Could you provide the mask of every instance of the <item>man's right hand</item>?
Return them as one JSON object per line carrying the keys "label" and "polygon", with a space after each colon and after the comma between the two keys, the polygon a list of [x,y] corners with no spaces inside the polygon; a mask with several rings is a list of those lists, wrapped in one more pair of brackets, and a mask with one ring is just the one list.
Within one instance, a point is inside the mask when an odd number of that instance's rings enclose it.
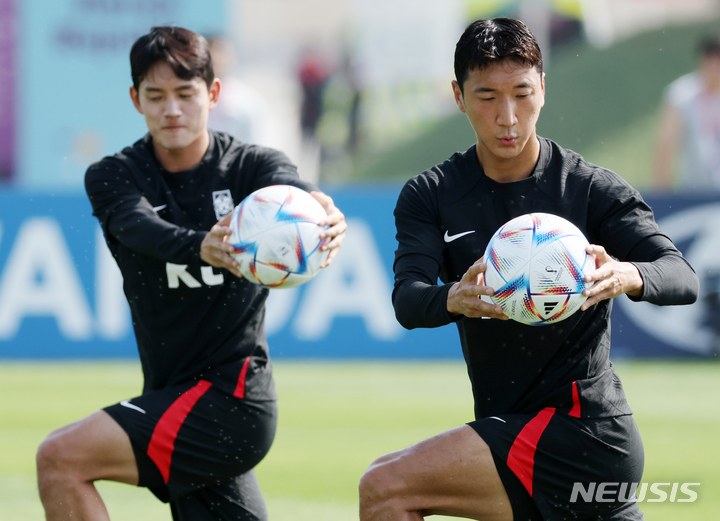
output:
{"label": "man's right hand", "polygon": [[481,258],[467,270],[459,282],[455,283],[449,290],[447,301],[447,308],[450,313],[456,315],[462,315],[473,318],[488,317],[503,320],[509,320],[501,306],[482,301],[480,297],[484,295],[490,296],[494,293],[493,289],[484,285],[484,276],[486,265]]}
{"label": "man's right hand", "polygon": [[242,275],[238,268],[239,264],[230,254],[234,251],[234,247],[227,242],[228,237],[233,233],[228,226],[233,212],[231,212],[212,227],[203,240],[201,244],[200,255],[201,260],[214,267],[226,269],[236,276],[242,279]]}

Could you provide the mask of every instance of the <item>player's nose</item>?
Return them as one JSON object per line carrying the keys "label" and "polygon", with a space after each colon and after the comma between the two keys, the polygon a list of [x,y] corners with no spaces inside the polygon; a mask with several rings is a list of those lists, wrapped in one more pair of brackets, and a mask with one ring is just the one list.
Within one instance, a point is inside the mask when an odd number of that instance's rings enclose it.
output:
{"label": "player's nose", "polygon": [[165,109],[164,114],[171,117],[179,116],[181,114],[180,105],[179,101],[171,97],[165,105]]}
{"label": "player's nose", "polygon": [[499,104],[497,117],[497,121],[498,125],[505,127],[511,127],[517,123],[517,118],[515,112],[515,104],[509,100],[505,100]]}

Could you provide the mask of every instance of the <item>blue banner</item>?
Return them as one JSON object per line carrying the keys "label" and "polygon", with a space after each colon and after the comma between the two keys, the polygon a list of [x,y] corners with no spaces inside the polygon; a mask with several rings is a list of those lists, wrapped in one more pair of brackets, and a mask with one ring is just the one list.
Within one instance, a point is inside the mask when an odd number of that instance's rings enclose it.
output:
{"label": "blue banner", "polygon": [[658,197],[644,197],[653,209],[657,222],[664,233],[670,237],[697,273],[700,283],[700,293],[696,303],[688,306],[656,306],[643,302],[633,302],[625,297],[616,299],[612,318],[613,348],[616,354],[625,354],[635,356],[679,356],[688,355],[717,357],[720,353],[720,195],[701,196],[688,194],[684,196]]}
{"label": "blue banner", "polygon": [[[137,357],[128,307],[122,292],[120,274],[108,251],[87,199],[82,195],[53,196],[0,191],[0,357],[17,358]],[[461,358],[456,326],[408,331],[397,324],[391,303],[393,254],[396,247],[393,212],[399,188],[356,187],[329,191],[348,219],[349,231],[342,250],[329,269],[301,288],[272,290],[268,305],[267,326],[272,356],[280,358]],[[701,277],[701,296],[695,306],[661,307],[632,302],[624,296],[616,300],[613,317],[613,351],[616,356],[712,356],[717,348],[718,302],[720,263],[720,198],[672,198],[648,198],[663,229],[676,243]]]}
{"label": "blue banner", "polygon": [[133,42],[155,25],[179,25],[206,35],[224,34],[228,18],[225,0],[112,0],[16,0],[17,34],[17,70],[12,77],[17,81],[16,94],[16,185],[38,191],[79,190],[87,165],[130,144],[147,131],[142,117],[134,110],[129,94],[131,82],[129,54]]}

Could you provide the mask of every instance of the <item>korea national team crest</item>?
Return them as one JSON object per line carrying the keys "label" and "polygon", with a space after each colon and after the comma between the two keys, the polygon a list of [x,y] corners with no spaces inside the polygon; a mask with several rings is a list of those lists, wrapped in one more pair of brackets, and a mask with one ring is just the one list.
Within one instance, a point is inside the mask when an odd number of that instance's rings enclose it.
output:
{"label": "korea national team crest", "polygon": [[226,188],[226,190],[212,192],[214,209],[217,220],[221,219],[233,211],[235,205],[234,204],[230,190]]}

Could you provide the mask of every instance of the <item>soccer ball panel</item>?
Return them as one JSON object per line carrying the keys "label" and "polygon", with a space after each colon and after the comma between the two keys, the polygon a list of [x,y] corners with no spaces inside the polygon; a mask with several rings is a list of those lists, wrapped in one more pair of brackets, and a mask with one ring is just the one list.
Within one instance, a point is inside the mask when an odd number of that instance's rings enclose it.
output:
{"label": "soccer ball panel", "polygon": [[275,217],[280,207],[281,202],[270,198],[262,197],[255,197],[251,196],[252,199],[243,201],[237,209],[238,215],[231,220],[236,224],[237,233],[241,240],[248,241],[252,240],[275,222]]}
{"label": "soccer ball panel", "polygon": [[485,263],[494,267],[505,283],[514,277],[515,273],[527,263],[527,252],[531,247],[533,226],[532,219],[522,216],[508,222],[495,233],[489,243],[485,253]]}
{"label": "soccer ball panel", "polygon": [[521,299],[526,292],[528,284],[526,273],[520,272],[519,276],[510,281],[499,289],[496,289],[495,293],[492,296],[492,300],[505,309],[515,310],[515,304],[512,304],[513,300],[519,298]]}
{"label": "soccer ball panel", "polygon": [[326,216],[326,212],[317,200],[305,192],[298,189],[290,192],[284,201],[276,217],[276,221],[295,222],[303,221],[316,223]]}
{"label": "soccer ball panel", "polygon": [[584,274],[581,268],[565,247],[563,239],[558,239],[540,250],[531,260],[529,269],[531,274],[530,292],[534,294],[538,293],[563,294],[581,292],[585,289]]}
{"label": "soccer ball panel", "polygon": [[485,285],[492,288],[497,292],[501,288],[505,286],[507,282],[500,273],[499,273],[495,263],[491,262],[486,259],[486,270],[484,276]]}
{"label": "soccer ball panel", "polygon": [[325,242],[318,237],[323,228],[316,224],[327,215],[321,204],[309,194],[295,187],[279,185],[264,188],[252,193],[234,210],[230,224],[232,234],[227,241],[237,249],[232,255],[238,262],[240,271],[251,282],[274,288],[297,286],[310,280],[319,270],[319,265],[327,258],[328,252],[318,251]]}
{"label": "soccer ball panel", "polygon": [[319,234],[324,229],[312,223],[297,223],[297,230],[306,258],[306,271],[311,274],[316,274],[319,270],[322,263],[328,257],[329,251],[321,251],[320,248],[328,243],[330,239],[320,239]]}
{"label": "soccer ball panel", "polygon": [[511,319],[530,325],[542,325],[560,321],[575,313],[586,299],[581,293],[587,286],[584,280],[585,274],[595,268],[590,257],[586,252],[587,240],[578,228],[561,217],[549,214],[536,213],[524,215],[510,221],[500,228],[489,242],[485,257],[487,266],[485,277],[486,284],[495,290],[492,301],[501,306]]}
{"label": "soccer ball panel", "polygon": [[282,285],[276,287],[290,288],[302,285],[314,278],[315,274],[309,274],[311,273],[303,274],[289,273],[286,278],[282,283]]}
{"label": "soccer ball panel", "polygon": [[282,285],[289,276],[289,272],[286,270],[277,268],[277,267],[259,262],[254,263],[253,276],[261,285],[269,287],[277,287]]}
{"label": "soccer ball panel", "polygon": [[275,226],[258,238],[258,247],[256,259],[265,264],[289,272],[305,272],[305,257],[302,245],[295,223],[288,223],[281,226]]}
{"label": "soccer ball panel", "polygon": [[563,237],[562,243],[567,253],[574,261],[576,265],[586,273],[595,269],[594,263],[592,262],[593,258],[586,251],[586,247],[588,246],[588,242],[582,234]]}
{"label": "soccer ball panel", "polygon": [[567,306],[569,301],[569,295],[565,294],[545,294],[543,295],[532,295],[532,305],[535,322],[539,318],[546,323],[550,323],[562,317],[568,310]]}
{"label": "soccer ball panel", "polygon": [[244,254],[236,254],[232,255],[239,264],[238,269],[243,276],[245,278],[251,282],[256,284],[260,284],[260,282],[257,278],[255,274],[255,266],[254,255],[246,253]]}
{"label": "soccer ball panel", "polygon": [[568,221],[556,215],[540,213],[532,214],[534,223],[534,230],[533,245],[535,249],[541,249],[547,244],[552,242],[562,237],[570,235],[582,235],[578,228]]}

